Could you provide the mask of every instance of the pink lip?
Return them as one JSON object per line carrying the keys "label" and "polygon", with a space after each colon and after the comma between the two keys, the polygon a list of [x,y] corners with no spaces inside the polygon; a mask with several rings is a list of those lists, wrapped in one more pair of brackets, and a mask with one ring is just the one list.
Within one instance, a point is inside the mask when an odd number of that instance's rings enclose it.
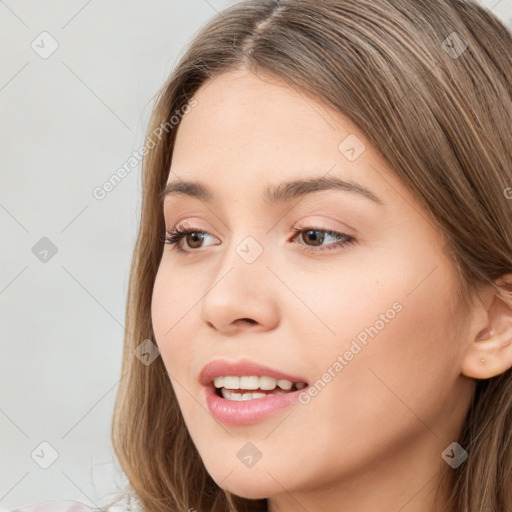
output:
{"label": "pink lip", "polygon": [[248,425],[264,420],[279,411],[296,403],[301,392],[306,388],[281,395],[270,395],[264,398],[242,401],[231,401],[217,396],[213,381],[214,377],[221,376],[269,376],[279,379],[284,379],[294,382],[307,382],[304,378],[293,376],[247,360],[243,360],[233,363],[223,360],[216,360],[207,364],[200,373],[199,379],[205,390],[205,399],[212,416],[219,422],[232,425]]}

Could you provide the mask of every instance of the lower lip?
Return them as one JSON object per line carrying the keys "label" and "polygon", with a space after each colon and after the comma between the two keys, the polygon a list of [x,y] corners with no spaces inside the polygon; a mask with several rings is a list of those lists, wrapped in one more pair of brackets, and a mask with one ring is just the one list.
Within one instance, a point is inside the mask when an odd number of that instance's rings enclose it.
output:
{"label": "lower lip", "polygon": [[298,390],[280,395],[268,395],[268,397],[249,400],[237,401],[228,400],[218,396],[215,391],[215,389],[212,385],[205,387],[206,395],[206,402],[211,413],[216,420],[225,424],[234,425],[248,425],[262,421],[270,417],[279,411],[296,403],[302,390]]}

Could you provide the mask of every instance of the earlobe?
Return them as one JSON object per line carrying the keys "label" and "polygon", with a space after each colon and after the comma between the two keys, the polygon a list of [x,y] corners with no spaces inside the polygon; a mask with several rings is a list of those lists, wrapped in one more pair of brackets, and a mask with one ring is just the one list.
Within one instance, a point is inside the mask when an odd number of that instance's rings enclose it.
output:
{"label": "earlobe", "polygon": [[501,296],[495,294],[487,311],[486,324],[477,334],[467,347],[462,364],[462,372],[465,376],[477,379],[487,379],[501,374],[512,368],[512,298],[508,294],[510,290],[509,286],[512,281],[512,273],[500,279],[502,285],[506,290]]}
{"label": "earlobe", "polygon": [[489,338],[482,340],[476,340],[472,342],[464,357],[462,369],[462,373],[468,377],[479,379],[488,379],[503,373],[512,367],[512,332],[509,328],[508,332],[491,334]]}

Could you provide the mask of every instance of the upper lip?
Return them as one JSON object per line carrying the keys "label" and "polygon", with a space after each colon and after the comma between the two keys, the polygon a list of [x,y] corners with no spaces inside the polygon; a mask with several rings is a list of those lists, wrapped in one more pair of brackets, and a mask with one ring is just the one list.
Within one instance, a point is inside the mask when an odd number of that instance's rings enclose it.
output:
{"label": "upper lip", "polygon": [[235,361],[230,361],[222,359],[216,359],[206,364],[201,371],[199,376],[199,380],[202,385],[206,386],[210,385],[215,377],[224,376],[268,376],[276,378],[277,380],[282,379],[297,383],[308,383],[304,378],[295,376],[252,361],[247,359]]}

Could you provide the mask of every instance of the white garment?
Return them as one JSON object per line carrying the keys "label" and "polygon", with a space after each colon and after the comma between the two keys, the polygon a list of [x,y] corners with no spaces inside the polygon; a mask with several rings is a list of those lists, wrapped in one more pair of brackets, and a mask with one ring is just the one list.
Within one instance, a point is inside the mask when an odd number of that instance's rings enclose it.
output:
{"label": "white garment", "polygon": [[98,509],[94,507],[90,507],[78,501],[72,500],[49,500],[30,505],[24,505],[11,510],[0,509],[0,512],[98,512]]}

